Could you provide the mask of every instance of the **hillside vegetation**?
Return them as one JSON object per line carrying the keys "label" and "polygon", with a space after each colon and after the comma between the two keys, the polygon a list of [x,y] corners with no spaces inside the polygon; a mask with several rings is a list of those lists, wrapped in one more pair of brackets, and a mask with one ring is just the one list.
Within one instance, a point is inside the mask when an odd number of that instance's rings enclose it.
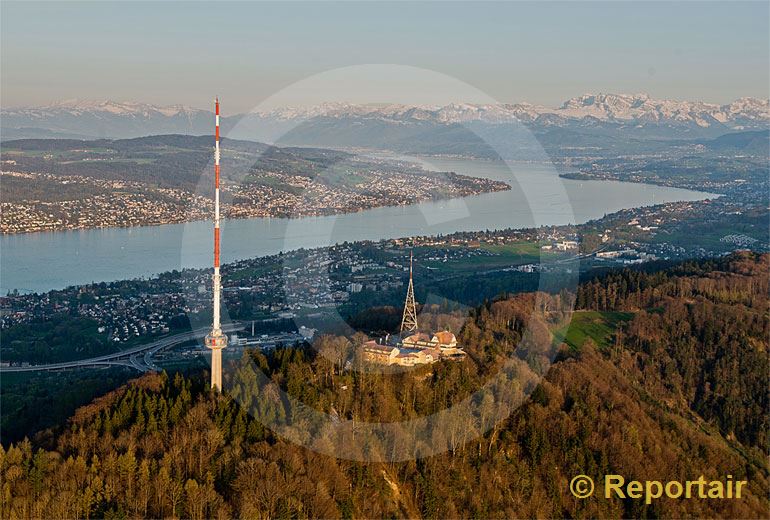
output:
{"label": "hillside vegetation", "polygon": [[[253,353],[228,373],[230,393],[216,396],[205,389],[204,379],[154,374],[142,377],[80,409],[67,425],[0,451],[2,490],[0,517],[166,517],[211,518],[340,517],[508,518],[515,517],[768,517],[770,476],[767,462],[768,280],[770,257],[745,254],[713,261],[685,264],[662,272],[618,271],[580,286],[576,305],[590,316],[617,316],[590,327],[584,319],[571,346],[559,344],[569,306],[568,297],[529,293],[484,304],[470,316],[458,337],[470,355],[461,363],[442,363],[395,375],[345,370],[345,359],[357,364],[353,346],[360,338],[321,337],[313,349],[280,349],[271,354]],[[396,438],[350,438],[349,451],[378,458],[383,462],[358,462],[326,456],[284,440],[248,415],[249,406],[260,406],[260,416],[310,433],[318,426],[310,415],[298,413],[286,399],[275,399],[278,388],[310,407],[356,423],[398,421],[434,413],[463,400],[506,369],[513,362],[519,388],[535,390],[519,407],[481,436],[473,434],[474,417],[455,431],[433,432],[433,442],[447,450],[417,460],[389,461]],[[739,500],[624,500],[595,497],[579,501],[569,493],[569,480],[580,473],[599,479],[606,474],[619,474],[631,479],[683,480],[699,478],[748,480],[747,496]],[[268,376],[263,380],[247,376],[253,364]],[[556,359],[543,380],[537,378],[553,355]],[[493,386],[489,398],[502,390]]]}

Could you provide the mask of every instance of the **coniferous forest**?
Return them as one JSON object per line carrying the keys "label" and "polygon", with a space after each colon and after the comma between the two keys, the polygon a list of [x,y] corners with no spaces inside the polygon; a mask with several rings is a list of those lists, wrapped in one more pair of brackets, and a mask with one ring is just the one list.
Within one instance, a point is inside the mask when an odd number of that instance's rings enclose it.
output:
{"label": "coniferous forest", "polygon": [[[695,517],[766,518],[770,515],[768,452],[768,283],[770,256],[741,253],[719,259],[685,263],[661,270],[617,270],[580,284],[576,294],[524,293],[487,302],[466,316],[425,312],[433,326],[462,326],[457,338],[469,355],[461,362],[443,362],[399,372],[365,371],[356,349],[363,337],[320,336],[313,345],[250,353],[227,371],[224,394],[210,392],[205,374],[146,374],[80,408],[68,422],[0,449],[1,518],[330,518]],[[620,474],[631,480],[725,479],[748,480],[745,497],[739,500],[688,499],[627,500],[595,496],[581,501],[570,494],[569,480],[576,475]],[[389,435],[358,435],[355,424],[407,422],[476,399],[475,415],[452,416],[418,445],[403,442],[410,432],[395,430]],[[325,425],[295,402],[354,426],[330,447],[316,442]],[[512,396],[510,414],[495,418],[491,405],[503,395]],[[345,458],[335,457],[334,446],[344,447]],[[407,457],[410,450],[427,456]]]}

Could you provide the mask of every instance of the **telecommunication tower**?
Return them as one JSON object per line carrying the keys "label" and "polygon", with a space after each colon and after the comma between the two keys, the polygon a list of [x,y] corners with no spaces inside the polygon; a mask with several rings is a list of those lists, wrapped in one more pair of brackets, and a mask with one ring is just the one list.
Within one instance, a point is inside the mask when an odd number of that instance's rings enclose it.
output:
{"label": "telecommunication tower", "polygon": [[403,315],[400,330],[401,333],[408,332],[414,332],[418,330],[417,315],[413,284],[413,253],[410,252],[410,263],[409,280]]}
{"label": "telecommunication tower", "polygon": [[227,346],[228,338],[221,330],[220,313],[221,286],[220,267],[220,156],[219,127],[220,111],[218,97],[215,101],[215,180],[214,200],[215,204],[214,217],[214,252],[212,281],[213,285],[213,323],[211,332],[205,337],[205,346],[211,350],[212,357],[211,366],[211,388],[221,392],[222,388],[222,349]]}

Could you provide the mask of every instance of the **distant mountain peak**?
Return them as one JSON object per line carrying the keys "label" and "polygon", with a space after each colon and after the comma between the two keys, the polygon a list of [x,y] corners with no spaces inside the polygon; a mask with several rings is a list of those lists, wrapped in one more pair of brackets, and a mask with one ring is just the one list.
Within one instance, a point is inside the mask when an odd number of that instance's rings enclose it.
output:
{"label": "distant mountain peak", "polygon": [[603,93],[588,93],[572,98],[564,102],[561,106],[562,109],[575,106],[587,106],[599,104],[608,104],[637,105],[645,102],[650,99],[650,95],[645,93],[629,94]]}
{"label": "distant mountain peak", "polygon": [[607,121],[637,121],[642,123],[659,122],[666,122],[675,124],[692,123],[702,127],[708,127],[714,124],[722,124],[736,122],[741,119],[770,122],[770,114],[768,110],[768,100],[745,97],[725,105],[696,101],[686,101],[655,99],[645,93],[631,94],[598,93],[600,94],[586,94],[566,101],[553,112],[569,118],[577,119],[585,117],[592,117]]}

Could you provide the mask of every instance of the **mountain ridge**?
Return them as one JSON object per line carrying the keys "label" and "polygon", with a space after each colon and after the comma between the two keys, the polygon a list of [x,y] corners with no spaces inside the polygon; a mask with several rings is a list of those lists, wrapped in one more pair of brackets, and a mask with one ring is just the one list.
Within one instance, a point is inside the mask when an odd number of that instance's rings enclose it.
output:
{"label": "mountain ridge", "polygon": [[[519,126],[537,133],[553,128],[563,128],[586,132],[619,133],[642,138],[697,138],[712,137],[731,132],[770,129],[770,100],[744,97],[725,104],[691,101],[655,99],[646,94],[589,93],[571,98],[554,108],[525,103],[421,105],[326,103],[310,106],[289,106],[222,117],[222,129],[225,135],[240,139],[306,145],[327,145],[331,136],[357,133],[364,137],[339,141],[333,145],[380,147],[394,135],[400,135],[413,143],[415,136],[423,136],[427,142],[438,141],[435,153],[446,153],[458,147],[447,136],[456,134],[450,128],[485,125],[508,134],[510,128]],[[178,105],[160,106],[136,102],[67,100],[40,107],[5,108],[0,111],[2,140],[25,138],[57,137],[66,138],[129,138],[172,133],[199,135],[211,132],[213,115],[210,111]]]}

